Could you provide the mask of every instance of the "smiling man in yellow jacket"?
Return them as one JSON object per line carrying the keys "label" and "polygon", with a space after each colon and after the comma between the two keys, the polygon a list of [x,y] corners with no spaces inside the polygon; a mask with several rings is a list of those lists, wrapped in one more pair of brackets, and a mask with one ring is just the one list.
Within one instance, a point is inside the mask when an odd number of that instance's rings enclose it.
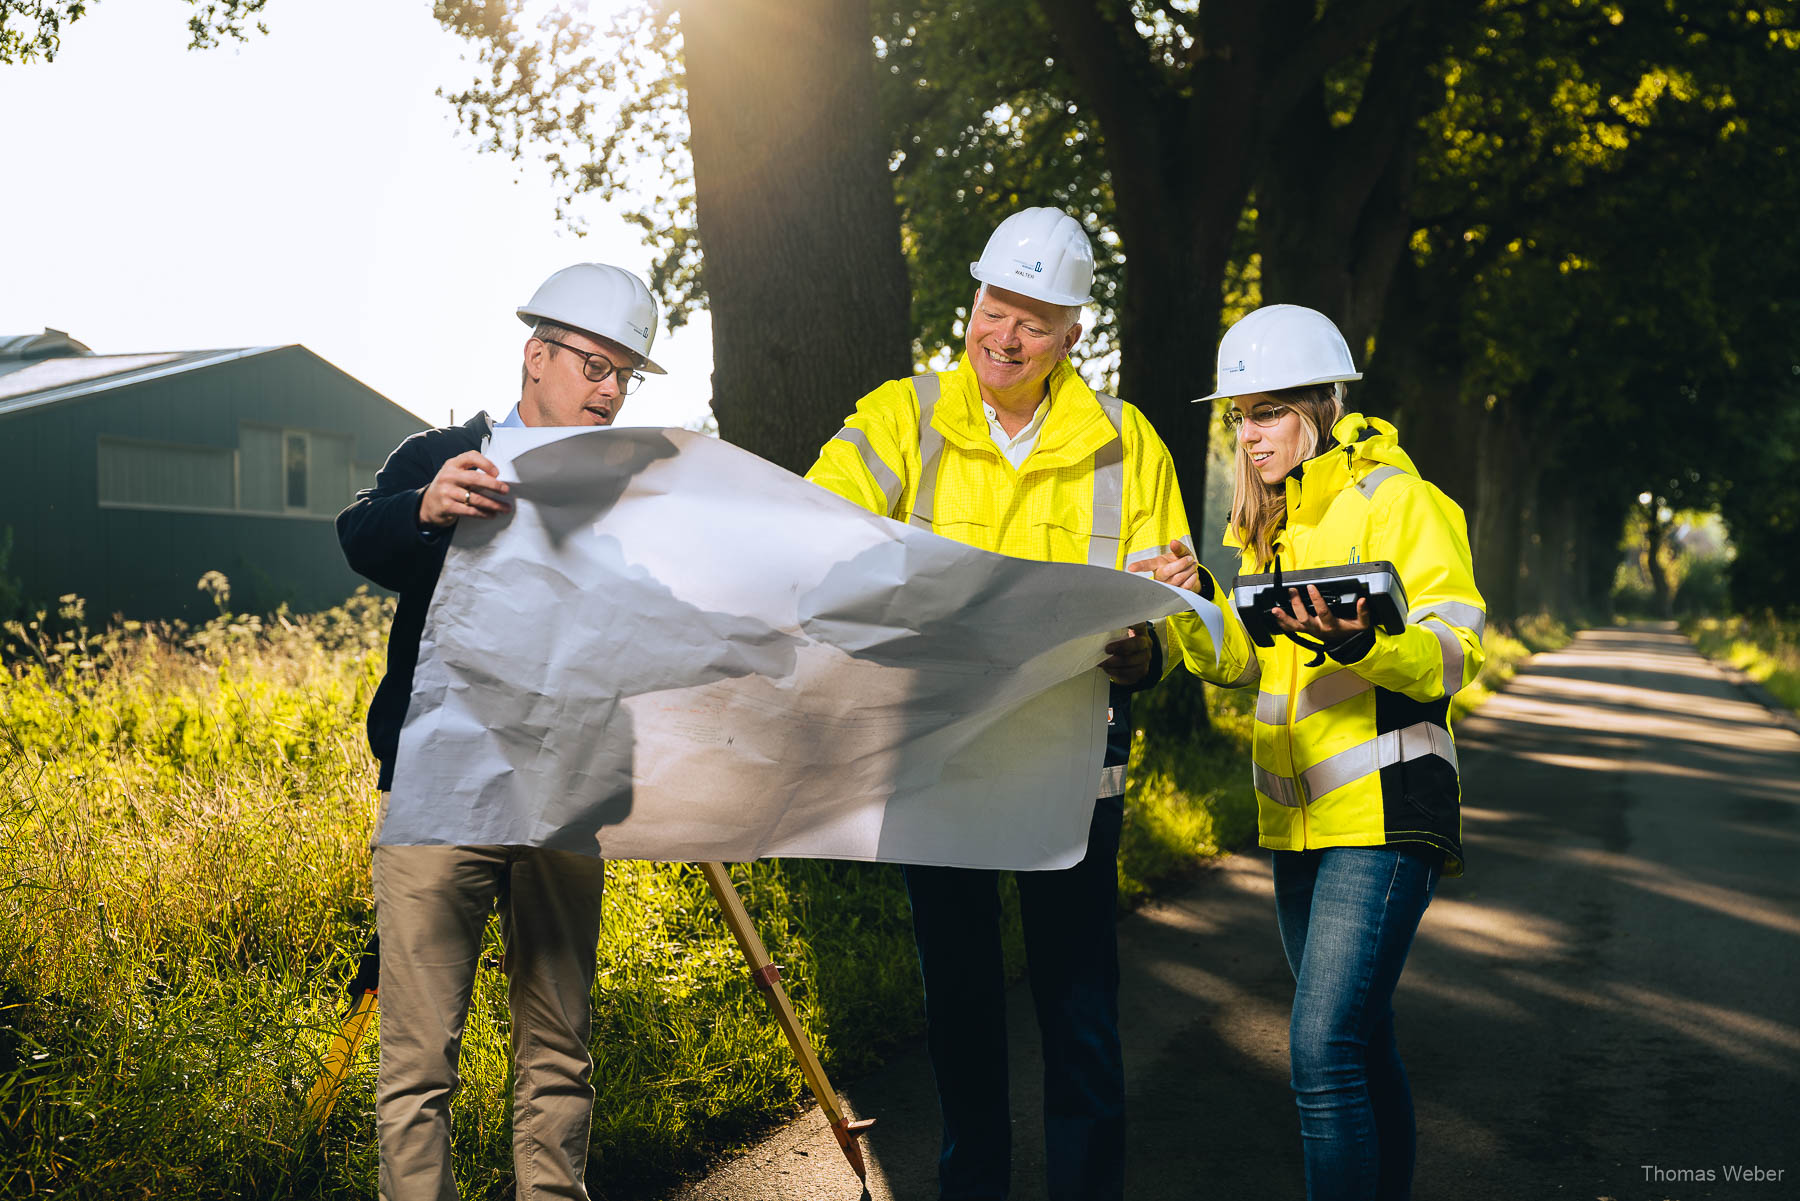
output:
{"label": "smiling man in yellow jacket", "polygon": [[[1002,221],[971,273],[980,283],[971,307],[963,355],[952,369],[887,383],[863,398],[807,477],[859,505],[975,547],[1024,558],[1121,569],[1165,554],[1172,542],[1188,542],[1188,527],[1170,454],[1134,407],[1089,389],[1067,361],[1081,334],[1081,306],[1090,300],[1094,258],[1081,224],[1058,210],[1033,207]],[[1108,744],[1086,858],[1070,870],[1017,874],[1029,972],[1044,1047],[1047,1177],[1054,1200],[1123,1196],[1124,1086],[1117,1013],[1116,866],[1130,737],[1129,695],[1155,682],[1175,660],[1162,652],[1162,636],[1145,623],[1110,645],[1102,667],[1113,683]],[[939,1186],[943,1198],[1003,1198],[1010,1187],[1010,1127],[997,872],[910,865],[905,870],[925,991],[929,1044],[944,1120]]]}

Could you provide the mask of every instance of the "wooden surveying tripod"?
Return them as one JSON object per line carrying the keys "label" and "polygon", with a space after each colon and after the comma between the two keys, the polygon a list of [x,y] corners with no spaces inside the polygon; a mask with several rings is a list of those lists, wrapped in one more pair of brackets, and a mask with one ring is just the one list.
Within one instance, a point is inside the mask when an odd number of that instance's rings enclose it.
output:
{"label": "wooden surveying tripod", "polygon": [[[779,980],[780,969],[771,959],[723,863],[705,862],[698,864],[747,963],[752,981],[763,992],[842,1151],[858,1178],[866,1182],[866,1167],[858,1137],[875,1123],[873,1119],[852,1120],[847,1116]],[[351,1002],[346,1018],[330,1044],[307,1100],[307,1120],[322,1132],[355,1060],[356,1053],[377,1005],[379,977],[379,943],[372,937],[348,990]]]}

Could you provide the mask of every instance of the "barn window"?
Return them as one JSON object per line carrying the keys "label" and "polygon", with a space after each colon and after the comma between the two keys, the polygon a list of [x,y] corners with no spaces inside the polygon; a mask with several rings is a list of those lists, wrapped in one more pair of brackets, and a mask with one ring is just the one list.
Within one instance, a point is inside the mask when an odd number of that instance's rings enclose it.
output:
{"label": "barn window", "polygon": [[304,510],[307,506],[308,452],[308,440],[304,433],[288,432],[284,440],[285,501],[287,508]]}
{"label": "barn window", "polygon": [[298,516],[333,516],[353,499],[355,489],[352,460],[353,440],[349,436],[310,430],[283,429],[245,423],[239,426],[239,507],[249,511]]}
{"label": "barn window", "polygon": [[235,455],[227,448],[162,443],[102,436],[98,441],[98,499],[103,506],[228,510],[235,508]]}

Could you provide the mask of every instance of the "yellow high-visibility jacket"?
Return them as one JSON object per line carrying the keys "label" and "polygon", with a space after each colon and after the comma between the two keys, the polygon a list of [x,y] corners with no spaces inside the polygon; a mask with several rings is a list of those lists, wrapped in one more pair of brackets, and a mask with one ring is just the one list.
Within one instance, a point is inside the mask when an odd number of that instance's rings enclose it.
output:
{"label": "yellow high-visibility jacket", "polygon": [[[840,433],[826,443],[806,477],[871,511],[907,521],[977,548],[1039,561],[1091,563],[1118,568],[1165,551],[1171,539],[1186,541],[1188,526],[1170,454],[1147,420],[1132,405],[1096,395],[1064,359],[1047,376],[1050,407],[1036,447],[1016,470],[992,442],[974,372],[964,354],[952,370],[885,383],[861,399]],[[933,438],[921,437],[919,383],[934,380],[938,393],[928,423],[943,445],[928,487],[922,487],[921,457],[933,455]],[[1116,465],[1120,491],[1110,492],[1108,477]]]}
{"label": "yellow high-visibility jacket", "polygon": [[[842,430],[825,445],[806,478],[866,508],[981,549],[1038,561],[1094,564],[1118,569],[1164,552],[1174,539],[1187,543],[1189,528],[1170,454],[1149,423],[1135,407],[1091,390],[1064,359],[1048,375],[1049,408],[1036,446],[1017,470],[1002,455],[990,436],[975,374],[964,354],[953,369],[885,383],[861,399]],[[1114,685],[1113,717],[1102,796],[1122,794],[1129,729],[1128,695]],[[1176,654],[1161,653],[1163,675],[1174,667]],[[1170,636],[1164,623],[1159,641],[1166,647]]]}
{"label": "yellow high-visibility jacket", "polygon": [[[1262,846],[1285,850],[1418,843],[1443,850],[1446,874],[1460,874],[1463,864],[1458,766],[1448,711],[1450,697],[1474,680],[1483,661],[1484,603],[1475,586],[1465,518],[1459,506],[1420,476],[1389,423],[1351,413],[1334,425],[1334,446],[1303,464],[1286,481],[1288,517],[1274,544],[1283,572],[1385,559],[1395,565],[1409,606],[1405,631],[1356,640],[1315,666],[1306,665],[1316,655],[1283,636],[1267,648],[1254,646],[1216,580],[1213,589],[1227,616],[1224,648],[1215,664],[1211,638],[1191,614],[1170,619],[1189,669],[1216,684],[1238,687],[1260,682],[1254,729],[1253,766]],[[1269,571],[1229,532],[1224,542],[1241,550],[1243,574]]]}

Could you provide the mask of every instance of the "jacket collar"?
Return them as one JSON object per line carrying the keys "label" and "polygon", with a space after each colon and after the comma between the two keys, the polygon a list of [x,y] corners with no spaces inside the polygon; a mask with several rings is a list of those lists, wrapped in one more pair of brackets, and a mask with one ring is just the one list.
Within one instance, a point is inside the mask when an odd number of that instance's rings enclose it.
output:
{"label": "jacket collar", "polygon": [[1302,463],[1286,479],[1289,524],[1317,524],[1339,492],[1355,485],[1379,466],[1392,466],[1415,476],[1419,474],[1409,455],[1399,446],[1396,427],[1383,420],[1351,412],[1340,419],[1331,430],[1332,448]]}
{"label": "jacket collar", "polygon": [[[1119,435],[1094,395],[1066,358],[1058,362],[1047,378],[1049,404],[1039,442],[1024,466],[1031,469],[1064,467],[1080,464]],[[931,423],[947,440],[966,450],[984,450],[1001,457],[991,438],[974,370],[966,354],[960,356],[953,370],[942,375],[943,387]]]}

